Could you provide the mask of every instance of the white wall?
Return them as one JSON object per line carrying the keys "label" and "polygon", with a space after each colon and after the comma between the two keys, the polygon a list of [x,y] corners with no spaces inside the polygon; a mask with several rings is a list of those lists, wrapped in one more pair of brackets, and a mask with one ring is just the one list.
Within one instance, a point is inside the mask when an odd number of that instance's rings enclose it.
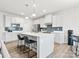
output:
{"label": "white wall", "polygon": [[[74,30],[74,33],[78,34],[79,32],[79,7],[75,7],[77,8],[74,8],[62,11],[56,14],[55,14],[53,19],[55,23],[54,22],[54,26],[63,26],[63,28],[65,35],[64,33],[65,38],[65,42],[67,42],[67,30]],[[58,24],[58,22],[59,22],[59,23]]]}

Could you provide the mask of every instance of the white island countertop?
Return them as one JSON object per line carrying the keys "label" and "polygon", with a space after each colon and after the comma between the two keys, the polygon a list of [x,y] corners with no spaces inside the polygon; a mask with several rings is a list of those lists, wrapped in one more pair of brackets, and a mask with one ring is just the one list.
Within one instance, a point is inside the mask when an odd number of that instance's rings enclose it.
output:
{"label": "white island countertop", "polygon": [[20,34],[24,34],[33,36],[37,36],[48,35],[52,35],[54,33],[48,33],[36,32],[38,33],[34,32],[27,32],[23,33]]}

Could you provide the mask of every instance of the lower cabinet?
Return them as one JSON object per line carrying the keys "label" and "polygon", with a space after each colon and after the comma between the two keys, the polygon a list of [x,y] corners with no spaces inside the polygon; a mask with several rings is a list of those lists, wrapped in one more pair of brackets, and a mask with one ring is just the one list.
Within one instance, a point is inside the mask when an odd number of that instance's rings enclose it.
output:
{"label": "lower cabinet", "polygon": [[18,40],[17,35],[17,33],[10,32],[6,32],[5,35],[5,42],[9,42],[13,41]]}
{"label": "lower cabinet", "polygon": [[54,32],[55,36],[55,43],[63,44],[65,42],[64,37],[64,33],[62,32]]}

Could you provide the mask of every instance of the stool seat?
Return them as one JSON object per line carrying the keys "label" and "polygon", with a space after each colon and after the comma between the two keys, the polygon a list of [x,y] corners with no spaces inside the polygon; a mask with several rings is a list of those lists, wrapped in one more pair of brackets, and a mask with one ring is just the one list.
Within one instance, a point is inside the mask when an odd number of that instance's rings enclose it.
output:
{"label": "stool seat", "polygon": [[25,41],[27,44],[31,44],[37,42],[33,40],[31,40],[27,41],[29,42]]}
{"label": "stool seat", "polygon": [[20,40],[24,40],[24,38],[20,38],[22,39],[18,39]]}

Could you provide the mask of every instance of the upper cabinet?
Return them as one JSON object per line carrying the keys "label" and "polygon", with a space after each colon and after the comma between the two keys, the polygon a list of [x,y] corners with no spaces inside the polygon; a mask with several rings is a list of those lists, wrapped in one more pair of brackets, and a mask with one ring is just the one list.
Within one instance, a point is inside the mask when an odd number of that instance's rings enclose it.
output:
{"label": "upper cabinet", "polygon": [[57,16],[59,15],[55,15],[54,17],[53,15],[53,19],[52,23],[53,27],[62,27],[63,25],[63,21],[62,17],[59,17],[63,15]]}
{"label": "upper cabinet", "polygon": [[21,27],[23,27],[24,19],[20,17],[12,17],[12,23],[20,24]]}
{"label": "upper cabinet", "polygon": [[51,23],[52,25],[52,15],[47,15],[43,18],[41,18],[33,21],[34,24],[40,24],[42,28],[43,27],[46,27],[46,24]]}
{"label": "upper cabinet", "polygon": [[12,22],[12,17],[8,16],[5,16],[5,25],[6,27],[10,27]]}
{"label": "upper cabinet", "polygon": [[33,21],[35,25],[36,24],[41,24],[42,19],[41,21],[41,19],[38,19]]}
{"label": "upper cabinet", "polygon": [[41,19],[34,20],[34,24],[41,24],[52,23],[52,15],[47,15],[43,18],[39,18]]}
{"label": "upper cabinet", "polygon": [[10,16],[5,16],[5,21],[6,25],[5,23],[6,27],[10,27],[12,23],[16,24],[20,24],[21,27],[23,27],[24,19],[20,17]]}
{"label": "upper cabinet", "polygon": [[53,21],[52,16],[53,15],[46,15],[44,21],[44,23],[52,23],[52,19]]}

